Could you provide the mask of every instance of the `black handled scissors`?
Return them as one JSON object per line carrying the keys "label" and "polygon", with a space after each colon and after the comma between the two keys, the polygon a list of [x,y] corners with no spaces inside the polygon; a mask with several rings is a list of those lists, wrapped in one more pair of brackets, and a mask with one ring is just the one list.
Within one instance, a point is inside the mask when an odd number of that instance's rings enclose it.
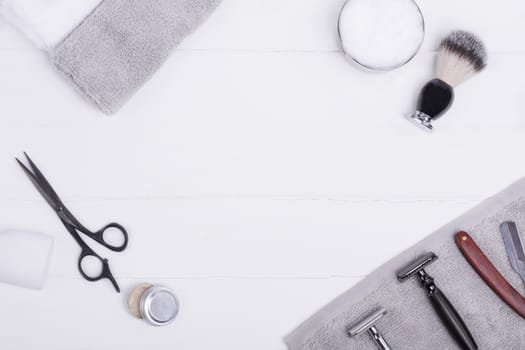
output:
{"label": "black handled scissors", "polygon": [[[84,241],[80,236],[79,232],[85,235],[110,250],[120,252],[126,249],[128,242],[128,234],[124,227],[116,223],[111,223],[105,226],[100,230],[93,232],[89,230],[79,222],[65,206],[50,184],[26,153],[24,154],[32,170],[28,169],[17,157],[16,159],[19,164],[40,193],[54,210],[68,231],[81,248],[81,252],[78,261],[78,269],[83,278],[92,282],[106,278],[110,280],[118,293],[121,289],[110,271],[108,260],[95,253]],[[88,257],[95,258],[101,265],[100,273],[95,275],[86,273],[81,262]],[[123,238],[121,245],[113,245],[105,241],[104,234],[109,229],[119,230]]]}

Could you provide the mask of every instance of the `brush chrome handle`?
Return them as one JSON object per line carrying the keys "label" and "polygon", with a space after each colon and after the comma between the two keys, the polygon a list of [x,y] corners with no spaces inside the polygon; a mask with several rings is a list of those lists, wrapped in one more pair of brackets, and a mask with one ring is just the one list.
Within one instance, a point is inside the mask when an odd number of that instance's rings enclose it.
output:
{"label": "brush chrome handle", "polygon": [[374,326],[370,328],[369,328],[368,332],[380,350],[392,350],[392,349],[384,338],[377,330]]}
{"label": "brush chrome handle", "polygon": [[458,232],[455,237],[456,244],[466,259],[477,273],[494,292],[521,317],[525,318],[525,298],[508,283],[507,281],[490,261],[472,238],[472,237],[465,232]]}
{"label": "brush chrome handle", "polygon": [[460,316],[443,292],[436,287],[429,293],[429,296],[435,309],[442,321],[446,326],[451,334],[462,348],[466,350],[473,350],[478,349],[477,345],[466,325]]}

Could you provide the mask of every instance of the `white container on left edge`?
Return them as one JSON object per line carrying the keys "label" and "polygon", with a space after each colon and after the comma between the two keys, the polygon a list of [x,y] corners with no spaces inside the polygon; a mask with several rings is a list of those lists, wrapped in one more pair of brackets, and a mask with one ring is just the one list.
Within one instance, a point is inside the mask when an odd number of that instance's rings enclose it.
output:
{"label": "white container on left edge", "polygon": [[53,243],[52,237],[41,233],[10,230],[6,231],[0,231],[0,282],[6,283],[22,287],[34,289],[42,289],[47,276]]}

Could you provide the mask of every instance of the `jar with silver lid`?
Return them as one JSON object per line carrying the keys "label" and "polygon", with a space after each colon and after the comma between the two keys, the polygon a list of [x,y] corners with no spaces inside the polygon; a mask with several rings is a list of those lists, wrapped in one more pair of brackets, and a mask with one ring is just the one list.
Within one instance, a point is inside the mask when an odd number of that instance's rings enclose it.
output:
{"label": "jar with silver lid", "polygon": [[172,290],[163,286],[148,284],[141,284],[134,287],[130,292],[128,296],[128,306],[131,313],[135,316],[144,320],[151,325],[156,326],[163,326],[169,324],[175,319],[179,311],[179,303],[177,298]]}

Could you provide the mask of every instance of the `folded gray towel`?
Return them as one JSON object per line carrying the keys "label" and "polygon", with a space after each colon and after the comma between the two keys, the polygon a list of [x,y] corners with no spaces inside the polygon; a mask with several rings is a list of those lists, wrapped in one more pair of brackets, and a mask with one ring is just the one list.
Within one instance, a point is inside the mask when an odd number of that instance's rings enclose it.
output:
{"label": "folded gray towel", "polygon": [[425,291],[415,279],[400,284],[395,276],[396,271],[424,252],[433,251],[440,257],[425,270],[434,277],[436,283],[447,295],[464,319],[481,349],[492,350],[521,350],[525,348],[525,321],[499,299],[471,268],[455,245],[454,234],[461,229],[469,232],[493,263],[515,288],[525,294],[524,285],[517,273],[511,268],[499,230],[499,225],[504,221],[511,220],[516,222],[522,233],[525,233],[525,183],[524,179],[455,220],[376,270],[361,282],[325,307],[285,338],[290,350],[371,350],[377,348],[366,333],[351,339],[346,332],[347,327],[379,306],[385,307],[389,312],[376,324],[393,349],[436,350],[460,349],[447,332],[432,308]]}
{"label": "folded gray towel", "polygon": [[115,113],[137,89],[148,80],[166,59],[172,50],[215,9],[221,0],[104,0],[77,28],[51,52],[52,59],[57,68],[87,97],[106,113]]}

